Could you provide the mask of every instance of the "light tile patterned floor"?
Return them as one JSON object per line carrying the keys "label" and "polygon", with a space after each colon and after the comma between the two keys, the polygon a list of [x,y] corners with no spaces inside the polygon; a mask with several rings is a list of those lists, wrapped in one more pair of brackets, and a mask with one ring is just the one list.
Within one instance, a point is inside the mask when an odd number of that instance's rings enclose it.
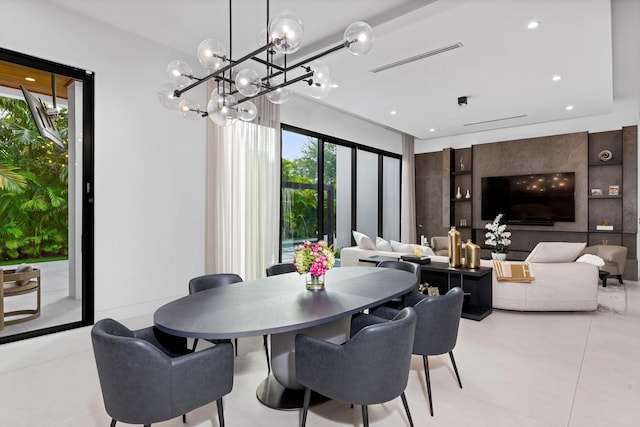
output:
{"label": "light tile patterned floor", "polygon": [[[488,426],[561,427],[637,426],[640,400],[640,283],[627,281],[627,312],[623,315],[608,313],[524,313],[497,311],[480,322],[463,319],[458,343],[455,353],[464,388],[458,388],[447,356],[430,358],[435,417],[428,415],[421,359],[414,355],[407,394],[416,426]],[[104,411],[89,335],[90,327],[0,346],[0,425],[16,427],[107,427],[110,419]],[[255,398],[256,387],[267,373],[260,338],[240,339],[233,392],[225,400],[226,425],[238,427],[269,426],[297,426],[298,412],[276,411],[263,406]],[[361,426],[360,410],[335,402],[327,402],[311,410],[307,426]],[[407,426],[400,398],[390,403],[370,407],[371,426]],[[187,426],[209,427],[217,426],[215,404],[203,407],[189,414]],[[151,324],[151,314],[123,321],[130,327],[137,328]],[[183,426],[178,418],[154,426]]]}

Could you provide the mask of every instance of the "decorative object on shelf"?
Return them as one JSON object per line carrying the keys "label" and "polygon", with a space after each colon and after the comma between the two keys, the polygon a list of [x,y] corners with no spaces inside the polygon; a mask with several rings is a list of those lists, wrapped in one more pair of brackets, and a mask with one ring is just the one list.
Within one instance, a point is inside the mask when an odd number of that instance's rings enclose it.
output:
{"label": "decorative object on shelf", "polygon": [[295,247],[296,252],[294,259],[294,264],[298,273],[305,276],[307,290],[314,291],[320,291],[324,290],[325,282],[325,273],[335,266],[335,255],[331,247],[327,245],[325,241],[319,241],[313,244],[306,240],[302,244]]}
{"label": "decorative object on shelf", "polygon": [[470,189],[467,189],[465,196],[465,199],[469,199],[471,198]]}
{"label": "decorative object on shelf", "polygon": [[449,265],[451,267],[459,267],[462,265],[461,260],[461,235],[459,231],[457,231],[456,227],[453,225],[448,233],[448,241],[449,245],[448,249]]}
{"label": "decorative object on shelf", "polygon": [[602,189],[598,188],[593,188],[589,191],[591,192],[591,196],[602,196],[603,194],[603,193]]}
{"label": "decorative object on shelf", "polygon": [[486,232],[485,235],[485,245],[492,247],[492,259],[502,260],[506,259],[506,255],[508,251],[508,247],[511,243],[510,237],[512,232],[506,231],[506,224],[499,224],[503,214],[501,213],[496,216],[493,222],[485,225]]}
{"label": "decorative object on shelf", "polygon": [[[364,55],[371,49],[373,42],[372,28],[367,23],[359,21],[349,25],[344,32],[342,42],[317,54],[291,64],[287,64],[288,55],[298,51],[302,45],[304,32],[301,20],[294,12],[283,10],[269,17],[269,4],[267,0],[267,28],[263,28],[257,39],[258,48],[238,59],[234,59],[232,53],[232,6],[229,0],[229,51],[218,40],[204,39],[197,48],[197,58],[208,74],[201,78],[194,76],[191,68],[187,63],[177,60],[170,63],[167,68],[170,82],[162,85],[158,91],[158,98],[162,105],[170,109],[176,109],[186,118],[209,117],[217,126],[231,126],[236,120],[251,121],[257,116],[257,109],[252,99],[264,95],[274,104],[281,104],[289,99],[291,92],[289,85],[302,81],[308,85],[309,95],[315,98],[325,98],[333,86],[328,68],[319,58],[344,48],[354,55]],[[200,105],[191,99],[184,99],[181,95],[213,78],[218,84],[212,93],[206,109],[201,111]],[[249,59],[265,66],[265,75],[261,76],[252,68],[239,69]],[[285,58],[275,58],[279,54],[283,54]],[[265,57],[258,57],[264,53]]]}
{"label": "decorative object on shelf", "polygon": [[598,231],[612,231],[613,229],[613,225],[611,225],[609,220],[608,219],[605,219],[601,220],[599,225],[595,226]]}
{"label": "decorative object on shelf", "polygon": [[612,152],[609,150],[603,150],[599,152],[598,156],[599,160],[603,161],[604,162],[608,161],[612,159]]}
{"label": "decorative object on shelf", "polygon": [[619,195],[619,185],[610,185],[608,194],[611,195]]}
{"label": "decorative object on shelf", "polygon": [[455,196],[456,199],[461,199],[462,197],[462,195],[460,187],[458,187]]}
{"label": "decorative object on shelf", "polygon": [[472,242],[472,240],[468,239],[465,245],[465,251],[464,264],[465,268],[470,268],[472,269],[479,268],[480,264],[480,246]]}
{"label": "decorative object on shelf", "polygon": [[463,160],[461,157],[460,162],[460,171],[465,171],[465,166],[463,162]]}
{"label": "decorative object on shelf", "polygon": [[430,243],[428,239],[428,238],[423,235],[421,235],[420,238],[420,244],[421,246],[430,247]]}
{"label": "decorative object on shelf", "polygon": [[465,218],[461,218],[463,219],[460,219],[460,226],[462,227],[466,227],[467,225],[467,220]]}

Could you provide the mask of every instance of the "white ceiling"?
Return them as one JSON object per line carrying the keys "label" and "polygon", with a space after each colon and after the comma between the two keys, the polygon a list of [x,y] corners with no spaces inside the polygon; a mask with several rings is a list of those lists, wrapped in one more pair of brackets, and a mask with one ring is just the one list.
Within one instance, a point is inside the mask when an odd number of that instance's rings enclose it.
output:
{"label": "white ceiling", "polygon": [[[367,56],[354,56],[342,50],[325,58],[338,88],[320,102],[342,111],[423,139],[600,114],[612,111],[614,98],[613,67],[611,8],[609,0],[314,0],[271,0],[271,14],[283,8],[296,11],[304,23],[305,43],[297,58],[338,44],[347,24],[362,19],[374,27],[375,45]],[[194,56],[198,43],[204,38],[215,38],[229,46],[229,8],[226,0],[48,0],[53,3]],[[237,58],[256,48],[256,34],[266,23],[266,0],[236,0],[233,5],[233,57]],[[372,73],[370,69],[459,42],[460,48],[379,73]],[[638,85],[617,82],[616,97],[638,96]],[[638,60],[628,61],[633,69],[615,74],[616,78],[638,79]],[[637,39],[632,47],[624,49],[626,55],[638,56]],[[461,108],[457,103],[458,96],[468,96],[468,104]],[[526,29],[532,19],[542,24],[535,30]],[[194,58],[192,65],[196,74],[205,75]],[[299,83],[292,86],[304,96],[306,85]],[[550,80],[556,73],[563,77],[558,83]],[[627,19],[634,27],[638,20]],[[637,0],[612,0],[619,3]]]}

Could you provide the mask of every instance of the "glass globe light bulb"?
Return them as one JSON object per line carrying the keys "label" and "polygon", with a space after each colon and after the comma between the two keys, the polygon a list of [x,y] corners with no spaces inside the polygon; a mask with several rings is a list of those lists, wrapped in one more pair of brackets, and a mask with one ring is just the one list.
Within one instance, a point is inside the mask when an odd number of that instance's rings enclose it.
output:
{"label": "glass globe light bulb", "polygon": [[209,101],[207,107],[208,116],[217,125],[226,127],[232,125],[236,120],[238,115],[235,108],[231,108],[236,104],[236,100],[233,95],[225,94],[214,94]]}
{"label": "glass globe light bulb", "polygon": [[252,69],[242,69],[236,76],[235,81],[236,89],[243,95],[249,97],[253,96],[259,93],[261,87],[262,81],[260,77],[257,72]]}
{"label": "glass globe light bulb", "polygon": [[269,35],[274,44],[275,49],[285,54],[295,53],[302,45],[304,34],[302,23],[295,13],[287,10],[284,10],[277,13],[271,20],[269,26]]}
{"label": "glass globe light bulb", "polygon": [[202,65],[204,67],[211,73],[225,66],[228,62],[228,53],[222,43],[213,39],[206,39],[201,41],[197,49],[197,55],[198,59]]}
{"label": "glass globe light bulb", "polygon": [[188,99],[183,99],[185,100],[180,101],[178,109],[185,119],[195,119],[199,117],[200,113],[200,105],[193,101]]}
{"label": "glass globe light bulb", "polygon": [[367,53],[371,50],[373,43],[373,30],[366,22],[358,21],[349,25],[344,32],[343,41],[349,52],[355,55],[363,55]]}
{"label": "glass globe light bulb", "polygon": [[172,83],[166,83],[159,87],[157,94],[159,102],[166,108],[168,109],[175,110],[179,108],[180,98],[173,96],[176,89]]}
{"label": "glass globe light bulb", "polygon": [[279,88],[270,92],[266,95],[269,101],[275,104],[282,104],[286,102],[290,97],[291,93],[290,89],[286,88]]}
{"label": "glass globe light bulb", "polygon": [[174,84],[176,88],[183,88],[191,83],[191,78],[187,76],[192,76],[193,72],[191,68],[188,64],[184,62],[179,60],[175,60],[168,64],[167,69],[168,76],[170,81]]}
{"label": "glass globe light bulb", "polygon": [[316,60],[311,62],[308,66],[314,73],[313,78],[323,80],[327,79],[331,80],[329,68],[324,61]]}
{"label": "glass globe light bulb", "polygon": [[268,33],[267,28],[261,28],[256,34],[256,42],[258,47],[262,47],[266,45],[270,40],[268,37]]}
{"label": "glass globe light bulb", "polygon": [[238,115],[238,119],[248,122],[252,121],[257,115],[257,107],[253,102],[249,101],[245,101],[237,106]]}
{"label": "glass globe light bulb", "polygon": [[310,95],[315,98],[320,99],[327,97],[331,91],[332,87],[332,82],[330,78],[318,79],[314,77],[312,78],[312,82],[308,89]]}

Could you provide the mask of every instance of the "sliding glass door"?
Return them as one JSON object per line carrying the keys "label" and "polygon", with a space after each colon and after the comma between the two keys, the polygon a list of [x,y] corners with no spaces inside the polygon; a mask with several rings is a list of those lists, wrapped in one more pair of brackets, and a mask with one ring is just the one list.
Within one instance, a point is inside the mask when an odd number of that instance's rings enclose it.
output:
{"label": "sliding glass door", "polygon": [[282,135],[281,227],[281,261],[286,262],[293,260],[294,247],[306,240],[312,241],[325,240],[336,249],[352,245],[352,230],[356,229],[374,237],[379,235],[389,239],[400,240],[400,195],[401,159],[400,155],[384,152],[289,126],[283,126]]}
{"label": "sliding glass door", "polygon": [[11,290],[12,283],[4,283],[5,295],[0,294],[3,320],[0,324],[0,343],[8,342],[91,324],[93,318],[93,73],[6,50],[0,48],[0,219],[0,269],[9,274],[15,270],[34,270],[38,272],[26,288],[34,288],[33,293],[13,294]]}

